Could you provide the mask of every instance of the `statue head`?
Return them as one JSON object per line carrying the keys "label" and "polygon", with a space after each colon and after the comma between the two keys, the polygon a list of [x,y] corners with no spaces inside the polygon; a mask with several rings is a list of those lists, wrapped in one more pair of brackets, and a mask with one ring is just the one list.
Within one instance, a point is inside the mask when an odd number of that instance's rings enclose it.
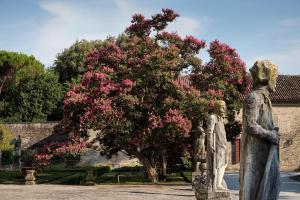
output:
{"label": "statue head", "polygon": [[274,92],[276,87],[276,82],[278,74],[278,70],[277,67],[268,60],[258,60],[260,61],[256,61],[253,66],[250,70],[253,80],[253,87],[264,86],[268,86],[268,90],[272,92]]}
{"label": "statue head", "polygon": [[225,101],[221,100],[217,100],[214,105],[214,113],[222,117],[225,117],[226,115],[226,105]]}

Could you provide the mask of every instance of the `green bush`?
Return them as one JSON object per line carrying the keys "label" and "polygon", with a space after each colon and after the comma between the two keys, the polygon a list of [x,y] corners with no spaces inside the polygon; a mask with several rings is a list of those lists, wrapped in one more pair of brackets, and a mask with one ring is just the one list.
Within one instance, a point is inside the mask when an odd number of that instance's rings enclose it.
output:
{"label": "green bush", "polygon": [[11,148],[10,150],[6,150],[2,151],[2,165],[6,165],[14,163],[13,162],[13,151]]}
{"label": "green bush", "polygon": [[10,141],[13,139],[14,135],[14,134],[9,131],[4,124],[0,124],[0,151],[8,150],[12,150],[13,146],[11,144],[10,146]]}
{"label": "green bush", "polygon": [[144,167],[142,166],[136,166],[132,167],[123,167],[112,170],[115,172],[140,172],[144,170]]}
{"label": "green bush", "polygon": [[36,151],[34,150],[28,149],[24,151],[23,151],[21,155],[22,155],[22,158],[21,159],[24,165],[24,167],[33,167],[35,164],[35,160],[34,155]]}

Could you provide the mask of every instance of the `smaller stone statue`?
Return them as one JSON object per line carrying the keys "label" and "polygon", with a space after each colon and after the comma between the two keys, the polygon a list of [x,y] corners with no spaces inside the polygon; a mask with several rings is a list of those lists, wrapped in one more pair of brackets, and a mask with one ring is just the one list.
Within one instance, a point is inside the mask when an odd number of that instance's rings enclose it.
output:
{"label": "smaller stone statue", "polygon": [[197,128],[195,135],[194,146],[194,156],[195,168],[193,173],[192,174],[192,187],[195,193],[197,200],[206,200],[208,196],[207,177],[207,165],[206,160],[205,139],[205,132],[203,128],[203,121],[200,121]]}
{"label": "smaller stone statue", "polygon": [[13,154],[13,155],[15,159],[18,163],[19,169],[21,169],[21,137],[19,134],[16,139],[15,137],[10,143],[12,145],[14,145]]}
{"label": "smaller stone statue", "polygon": [[200,169],[200,164],[203,159],[206,163],[206,158],[205,141],[205,132],[203,128],[203,121],[200,121],[197,128],[195,136],[194,145],[194,157],[195,167],[194,172],[198,172]]}
{"label": "smaller stone statue", "polygon": [[224,124],[224,120],[226,113],[226,105],[224,101],[217,101],[213,110],[209,115],[207,123],[207,152],[208,174],[208,181],[209,191],[227,190],[226,186],[222,184],[224,183],[223,179],[226,167],[228,163],[227,152],[227,142],[225,129]]}

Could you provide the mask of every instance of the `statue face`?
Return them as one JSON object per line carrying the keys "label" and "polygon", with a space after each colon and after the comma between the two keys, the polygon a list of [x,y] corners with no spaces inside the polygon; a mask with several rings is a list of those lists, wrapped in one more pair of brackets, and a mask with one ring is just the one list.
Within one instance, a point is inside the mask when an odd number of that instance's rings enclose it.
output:
{"label": "statue face", "polygon": [[220,116],[225,117],[226,115],[226,107],[225,106],[221,106],[219,112],[220,110]]}
{"label": "statue face", "polygon": [[269,61],[267,60],[262,60],[260,61],[256,61],[254,65],[250,70],[251,74],[253,78],[254,84],[253,82],[254,87],[257,86],[268,86],[268,90],[272,92],[274,92],[276,87],[276,82],[278,74],[278,70],[276,66]]}
{"label": "statue face", "polygon": [[225,117],[226,115],[226,106],[225,102],[220,100],[220,102],[219,100],[216,104],[215,110],[216,114],[222,117]]}

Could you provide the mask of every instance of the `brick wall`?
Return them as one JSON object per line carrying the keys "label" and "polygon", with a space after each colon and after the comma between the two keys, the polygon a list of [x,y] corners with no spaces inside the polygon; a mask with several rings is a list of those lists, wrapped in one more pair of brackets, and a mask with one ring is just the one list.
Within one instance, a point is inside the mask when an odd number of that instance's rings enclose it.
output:
{"label": "brick wall", "polygon": [[[300,168],[300,105],[273,104],[273,116],[275,125],[279,127],[281,136],[280,145],[280,160],[281,170],[285,171],[289,171],[296,170]],[[240,122],[242,119],[242,110],[237,118]]]}

